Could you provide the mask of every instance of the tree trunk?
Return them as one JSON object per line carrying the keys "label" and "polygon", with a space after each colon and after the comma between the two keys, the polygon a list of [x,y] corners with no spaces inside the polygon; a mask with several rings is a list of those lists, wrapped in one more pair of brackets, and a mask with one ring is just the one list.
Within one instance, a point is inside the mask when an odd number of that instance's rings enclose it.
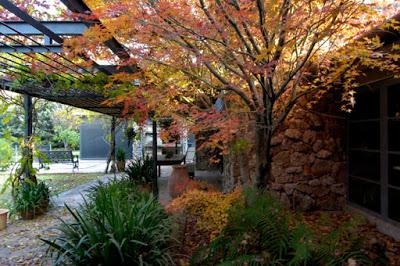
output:
{"label": "tree trunk", "polygon": [[264,188],[268,185],[268,180],[271,176],[271,145],[272,131],[270,126],[268,126],[263,117],[258,116],[256,120],[257,124],[256,126],[255,139],[256,164],[256,171],[255,186],[259,188]]}
{"label": "tree trunk", "polygon": [[247,151],[245,151],[241,150],[238,155],[239,156],[239,160],[240,179],[241,179],[240,183],[245,186],[249,185],[250,184],[251,186],[250,170],[249,172],[248,156]]}

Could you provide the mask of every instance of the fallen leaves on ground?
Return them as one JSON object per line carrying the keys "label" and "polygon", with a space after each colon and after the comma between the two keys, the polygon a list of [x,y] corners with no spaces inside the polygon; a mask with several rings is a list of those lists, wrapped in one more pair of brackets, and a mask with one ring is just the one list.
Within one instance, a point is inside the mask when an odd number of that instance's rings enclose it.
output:
{"label": "fallen leaves on ground", "polygon": [[65,208],[52,209],[46,214],[31,220],[18,220],[11,224],[4,230],[0,232],[0,265],[4,266],[11,265],[51,265],[51,261],[46,256],[46,252],[47,248],[39,238],[48,238],[55,235],[55,231],[52,229],[60,223],[57,217],[61,217],[63,219],[68,219],[69,215]]}
{"label": "fallen leaves on ground", "polygon": [[316,211],[314,212],[302,213],[305,223],[309,225],[317,233],[327,234],[347,222],[351,219],[363,219],[364,221],[357,229],[359,235],[364,237],[366,254],[373,260],[378,258],[381,254],[385,254],[389,261],[389,265],[397,266],[400,265],[400,241],[397,241],[391,237],[378,231],[376,225],[369,223],[363,216],[341,211]]}

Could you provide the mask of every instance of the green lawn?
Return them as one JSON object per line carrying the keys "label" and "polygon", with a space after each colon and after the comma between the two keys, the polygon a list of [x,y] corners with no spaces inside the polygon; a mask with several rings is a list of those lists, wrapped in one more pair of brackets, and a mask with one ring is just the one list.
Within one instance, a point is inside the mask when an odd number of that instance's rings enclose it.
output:
{"label": "green lawn", "polygon": [[[100,173],[88,173],[84,174],[78,173],[72,173],[70,174],[46,174],[38,175],[38,180],[46,182],[50,189],[53,195],[55,195],[80,185],[96,179],[98,177],[104,175]],[[11,205],[11,193],[9,188],[4,194],[0,194],[0,208],[9,208]],[[8,177],[6,175],[0,175],[0,188]]]}

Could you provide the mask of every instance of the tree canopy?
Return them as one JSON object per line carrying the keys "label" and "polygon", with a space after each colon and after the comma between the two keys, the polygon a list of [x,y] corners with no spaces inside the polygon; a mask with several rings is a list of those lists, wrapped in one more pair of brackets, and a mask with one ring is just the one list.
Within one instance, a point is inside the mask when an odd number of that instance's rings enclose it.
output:
{"label": "tree canopy", "polygon": [[[309,93],[341,87],[347,96],[352,97],[352,92],[358,85],[356,81],[366,67],[378,70],[396,72],[395,57],[379,49],[385,44],[376,37],[366,38],[361,35],[385,20],[385,16],[378,12],[377,6],[360,0],[184,0],[175,1],[163,0],[116,1],[108,2],[87,0],[93,12],[89,17],[99,18],[107,27],[92,27],[83,36],[70,41],[66,46],[74,53],[89,52],[101,58],[107,55],[99,44],[114,36],[124,43],[133,57],[121,64],[138,64],[141,69],[142,86],[120,94],[116,99],[151,110],[157,110],[159,115],[171,115],[191,122],[195,130],[217,129],[207,143],[219,148],[253,130],[254,148],[257,163],[256,184],[265,187],[270,168],[270,143],[272,135],[285,119],[299,99]],[[224,100],[225,110],[221,113],[212,107],[217,97]],[[114,80],[138,79],[138,75],[119,74]],[[391,27],[399,27],[398,23],[390,22]]]}

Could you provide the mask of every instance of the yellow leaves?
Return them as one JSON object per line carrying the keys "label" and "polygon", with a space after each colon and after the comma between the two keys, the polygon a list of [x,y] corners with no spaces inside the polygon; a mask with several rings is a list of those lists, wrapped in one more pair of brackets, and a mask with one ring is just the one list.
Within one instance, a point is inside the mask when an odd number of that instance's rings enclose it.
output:
{"label": "yellow leaves", "polygon": [[400,51],[400,44],[393,44],[392,46],[392,50],[395,51]]}
{"label": "yellow leaves", "polygon": [[271,50],[270,52],[270,49],[264,48],[266,49],[263,49],[259,52],[261,53],[257,55],[255,59],[256,59],[256,62],[260,62],[265,60],[266,59],[267,59],[270,54]]}
{"label": "yellow leaves", "polygon": [[396,62],[400,60],[400,54],[391,54],[387,56],[387,57]]}
{"label": "yellow leaves", "polygon": [[186,212],[197,220],[196,226],[199,230],[210,234],[211,239],[215,238],[222,230],[226,226],[228,219],[228,210],[233,204],[241,199],[241,189],[237,188],[231,194],[224,194],[220,192],[209,192],[198,190],[193,190],[186,193],[180,197],[172,201],[167,207],[167,211],[171,213]]}

